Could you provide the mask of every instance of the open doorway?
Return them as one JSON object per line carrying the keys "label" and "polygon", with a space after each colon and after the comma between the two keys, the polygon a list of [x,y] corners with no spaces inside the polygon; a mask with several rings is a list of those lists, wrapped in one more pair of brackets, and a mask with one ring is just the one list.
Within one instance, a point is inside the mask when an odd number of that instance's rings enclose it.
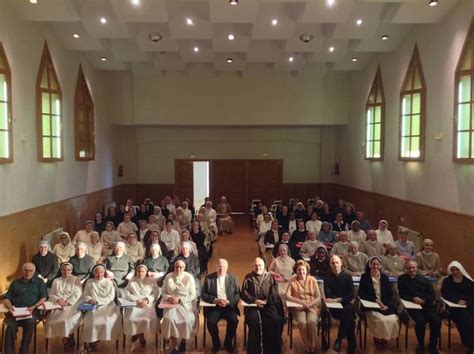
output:
{"label": "open doorway", "polygon": [[194,204],[196,208],[204,204],[204,199],[209,196],[209,161],[193,161],[193,196]]}

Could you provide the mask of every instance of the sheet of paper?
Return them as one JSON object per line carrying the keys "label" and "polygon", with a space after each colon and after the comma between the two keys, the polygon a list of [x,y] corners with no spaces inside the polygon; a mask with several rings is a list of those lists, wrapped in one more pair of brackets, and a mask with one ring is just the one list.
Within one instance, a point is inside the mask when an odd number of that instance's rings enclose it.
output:
{"label": "sheet of paper", "polygon": [[289,308],[303,308],[303,305],[293,302],[287,300],[286,302],[286,306]]}
{"label": "sheet of paper", "polygon": [[406,309],[412,309],[421,310],[422,308],[422,306],[413,302],[408,301],[401,299],[401,301],[403,305]]}
{"label": "sheet of paper", "polygon": [[325,303],[327,307],[327,308],[338,309],[343,309],[343,307],[341,303],[337,303],[325,302]]}
{"label": "sheet of paper", "polygon": [[360,276],[352,276],[353,283],[354,282],[355,282],[359,283],[361,278]]}
{"label": "sheet of paper", "polygon": [[200,300],[199,305],[202,307],[214,307],[217,305],[215,304],[206,302],[202,300]]}
{"label": "sheet of paper", "polygon": [[250,304],[245,302],[246,301],[240,300],[241,305],[244,307],[255,307],[258,305],[254,304]]}
{"label": "sheet of paper", "polygon": [[379,309],[381,308],[379,304],[375,302],[365,300],[361,299],[360,300],[361,302],[364,307],[364,308],[369,309]]}
{"label": "sheet of paper", "polygon": [[27,307],[13,307],[13,309],[12,313],[14,317],[20,317],[31,316],[31,314],[28,309]]}
{"label": "sheet of paper", "polygon": [[50,301],[46,301],[41,308],[47,311],[58,309],[59,309],[63,308],[58,304],[54,303]]}
{"label": "sheet of paper", "polygon": [[123,298],[118,298],[118,302],[120,307],[136,307],[137,305],[135,301],[133,301]]}
{"label": "sheet of paper", "polygon": [[175,308],[180,304],[172,304],[167,302],[163,302],[163,301],[157,306],[161,309],[168,309]]}
{"label": "sheet of paper", "polygon": [[455,303],[452,302],[445,299],[441,297],[442,301],[447,305],[452,308],[467,308],[467,306],[466,305],[462,305]]}

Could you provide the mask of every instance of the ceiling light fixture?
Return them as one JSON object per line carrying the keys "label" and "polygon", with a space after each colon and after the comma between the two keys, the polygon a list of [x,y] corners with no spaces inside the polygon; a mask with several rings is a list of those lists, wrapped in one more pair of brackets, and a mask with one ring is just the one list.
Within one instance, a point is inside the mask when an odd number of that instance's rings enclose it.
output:
{"label": "ceiling light fixture", "polygon": [[294,57],[292,56],[291,55],[288,59],[291,64],[294,60]]}
{"label": "ceiling light fixture", "polygon": [[352,57],[352,62],[357,62],[358,60],[358,58],[356,57]]}
{"label": "ceiling light fixture", "polygon": [[334,6],[335,2],[335,0],[326,0],[326,3],[328,7],[330,7]]}
{"label": "ceiling light fixture", "polygon": [[193,26],[194,24],[193,20],[190,18],[186,18],[186,22],[188,26]]}
{"label": "ceiling light fixture", "polygon": [[273,18],[271,22],[272,26],[276,26],[278,24],[278,20],[275,18],[274,20]]}
{"label": "ceiling light fixture", "polygon": [[107,22],[107,18],[106,17],[102,17],[101,16],[100,21],[102,24],[106,24]]}
{"label": "ceiling light fixture", "polygon": [[105,62],[106,60],[107,62],[108,58],[104,56],[100,58],[100,60]]}
{"label": "ceiling light fixture", "polygon": [[38,1],[36,0],[30,0],[28,1],[32,4],[37,4]]}
{"label": "ceiling light fixture", "polygon": [[199,52],[199,46],[198,48],[197,46],[193,48],[194,52]]}
{"label": "ceiling light fixture", "polygon": [[357,26],[361,26],[363,22],[363,20],[359,18],[359,19],[356,20],[356,24]]}
{"label": "ceiling light fixture", "polygon": [[140,5],[140,0],[131,0],[132,5],[136,6]]}
{"label": "ceiling light fixture", "polygon": [[148,37],[151,41],[155,42],[159,42],[162,38],[162,35],[160,33],[156,32],[153,32],[149,33]]}
{"label": "ceiling light fixture", "polygon": [[332,52],[330,53],[334,52],[335,48],[336,47],[333,46],[329,47],[329,52]]}
{"label": "ceiling light fixture", "polygon": [[74,33],[73,36],[76,40],[77,39],[81,37],[80,36],[78,33]]}
{"label": "ceiling light fixture", "polygon": [[234,34],[229,34],[228,36],[228,40],[233,41],[235,38]]}
{"label": "ceiling light fixture", "polygon": [[314,37],[314,35],[309,33],[305,33],[300,35],[300,40],[305,43],[307,43],[311,41]]}
{"label": "ceiling light fixture", "polygon": [[388,40],[389,36],[387,35],[382,35],[381,38],[381,40],[385,40],[383,41]]}
{"label": "ceiling light fixture", "polygon": [[229,4],[233,6],[238,5],[238,0],[229,0]]}
{"label": "ceiling light fixture", "polygon": [[233,59],[231,58],[227,58],[226,61],[228,63],[232,63],[233,61]]}
{"label": "ceiling light fixture", "polygon": [[438,0],[430,0],[429,2],[429,6],[432,7],[437,6],[438,4]]}

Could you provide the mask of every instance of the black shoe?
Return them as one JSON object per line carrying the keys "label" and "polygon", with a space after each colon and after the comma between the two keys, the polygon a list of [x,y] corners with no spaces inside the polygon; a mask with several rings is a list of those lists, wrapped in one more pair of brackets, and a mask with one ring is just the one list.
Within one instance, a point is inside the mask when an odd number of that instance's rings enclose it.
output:
{"label": "black shoe", "polygon": [[178,351],[181,352],[186,352],[186,341],[182,340],[180,343]]}
{"label": "black shoe", "polygon": [[416,353],[419,354],[424,353],[425,349],[423,345],[418,345],[416,349]]}
{"label": "black shoe", "polygon": [[220,344],[219,346],[215,345],[213,345],[212,348],[212,353],[217,353],[220,349]]}
{"label": "black shoe", "polygon": [[131,338],[131,341],[132,343],[137,341],[138,338],[137,335],[133,335]]}
{"label": "black shoe", "polygon": [[226,351],[230,353],[234,352],[235,349],[233,345],[232,344],[229,344],[225,345],[225,347]]}
{"label": "black shoe", "polygon": [[436,348],[431,348],[429,349],[430,353],[431,354],[439,354],[439,350],[435,347]]}
{"label": "black shoe", "polygon": [[333,349],[334,351],[339,352],[341,351],[341,340],[336,340],[334,344]]}

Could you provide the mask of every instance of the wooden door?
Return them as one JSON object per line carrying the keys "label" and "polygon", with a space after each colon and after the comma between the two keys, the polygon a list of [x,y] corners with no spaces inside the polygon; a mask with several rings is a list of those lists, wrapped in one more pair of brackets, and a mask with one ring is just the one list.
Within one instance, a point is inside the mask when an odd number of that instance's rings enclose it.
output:
{"label": "wooden door", "polygon": [[210,160],[210,195],[212,200],[217,204],[219,201],[221,196],[225,196],[230,204],[233,212],[242,212],[246,211],[247,198],[246,193],[247,180],[246,173],[246,160]]}
{"label": "wooden door", "polygon": [[193,160],[175,160],[175,189],[177,194],[182,201],[186,198],[190,199],[192,204],[194,204],[193,199],[194,194],[193,193]]}
{"label": "wooden door", "polygon": [[273,201],[281,198],[282,182],[283,175],[282,166],[283,168],[282,160],[248,160],[249,190],[248,199],[262,199],[269,207]]}

